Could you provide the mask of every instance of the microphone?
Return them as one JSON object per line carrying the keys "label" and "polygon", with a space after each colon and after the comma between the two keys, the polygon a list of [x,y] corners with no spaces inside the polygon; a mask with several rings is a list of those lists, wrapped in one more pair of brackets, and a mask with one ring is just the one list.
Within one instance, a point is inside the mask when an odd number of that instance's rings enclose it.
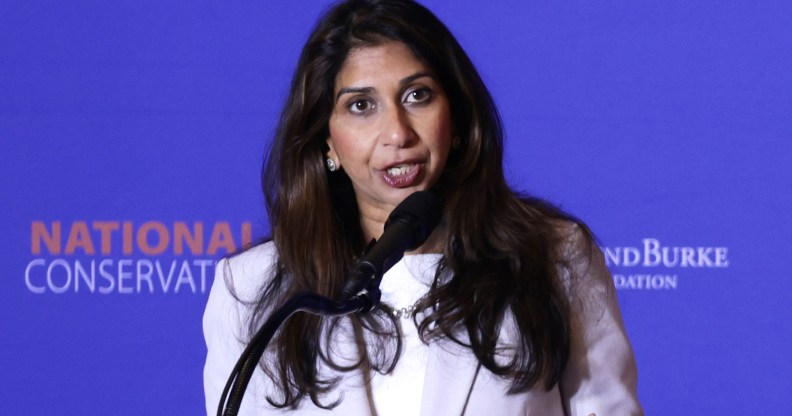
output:
{"label": "microphone", "polygon": [[442,201],[440,197],[429,191],[420,191],[412,194],[393,209],[386,222],[383,233],[379,240],[372,240],[363,257],[359,261],[343,288],[343,299],[348,299],[366,289],[373,279],[378,279],[403,257],[405,251],[416,249],[423,244],[439,222],[442,212]]}

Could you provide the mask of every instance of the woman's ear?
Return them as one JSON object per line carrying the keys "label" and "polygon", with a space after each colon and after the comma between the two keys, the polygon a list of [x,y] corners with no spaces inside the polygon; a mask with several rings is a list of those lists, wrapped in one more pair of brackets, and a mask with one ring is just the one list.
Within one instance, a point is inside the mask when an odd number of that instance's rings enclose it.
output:
{"label": "woman's ear", "polygon": [[332,137],[327,137],[326,142],[328,149],[326,156],[326,162],[328,167],[332,172],[340,168],[341,164],[337,154],[334,148],[334,143]]}

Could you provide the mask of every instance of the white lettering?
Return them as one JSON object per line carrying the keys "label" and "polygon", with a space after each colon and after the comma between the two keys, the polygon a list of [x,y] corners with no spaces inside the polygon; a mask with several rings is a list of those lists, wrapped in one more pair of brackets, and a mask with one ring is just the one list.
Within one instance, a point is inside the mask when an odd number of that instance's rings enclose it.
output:
{"label": "white lettering", "polygon": [[[663,265],[666,267],[675,267],[679,262],[679,247],[674,247],[670,248],[665,246],[662,251],[663,253]],[[673,252],[673,260],[670,260],[668,257],[669,251]]]}
{"label": "white lettering", "polygon": [[[61,258],[51,259],[38,258],[30,261],[25,268],[25,285],[31,293],[39,294],[50,293],[61,294],[71,291],[75,293],[86,292],[106,295],[114,293],[123,294],[157,293],[161,289],[163,293],[177,293],[186,290],[194,294],[206,292],[215,262],[209,259],[173,260],[167,266],[158,260],[154,261],[147,259],[92,259],[90,263],[76,259],[72,260]],[[200,275],[200,283],[195,279]]]}
{"label": "white lettering", "polygon": [[690,266],[695,267],[695,250],[690,247],[682,247],[681,250],[682,258],[681,263],[681,267],[686,267]]}
{"label": "white lettering", "polygon": [[677,289],[678,283],[678,275],[660,275],[636,274],[632,275],[614,274],[613,277],[613,281],[616,288],[624,290],[626,289],[633,290],[637,289],[656,290],[670,290]]}
{"label": "white lettering", "polygon": [[79,293],[80,280],[82,279],[85,283],[91,293],[95,293],[95,261],[93,260],[91,261],[90,274],[85,270],[79,260],[75,260],[74,267],[75,282],[74,283],[74,291]]}
{"label": "white lettering", "polygon": [[643,240],[644,246],[644,257],[642,265],[646,267],[653,267],[658,265],[662,261],[662,257],[660,251],[660,242],[656,239],[648,238]]}
{"label": "white lettering", "polygon": [[207,268],[214,266],[215,262],[211,260],[194,260],[192,264],[201,267],[201,293],[206,293],[206,280],[208,275]]}
{"label": "white lettering", "polygon": [[190,286],[192,293],[196,293],[196,287],[189,264],[185,260],[182,264],[176,284],[174,292],[178,294],[181,285],[186,283]]}
{"label": "white lettering", "polygon": [[[154,293],[154,288],[152,278],[154,267],[151,261],[147,259],[142,259],[137,262],[137,293],[141,293],[142,282],[148,283],[149,293]],[[144,265],[147,269],[145,272],[142,270]]]}
{"label": "white lettering", "polygon": [[631,267],[636,265],[640,263],[641,259],[641,253],[637,248],[633,247],[623,247],[623,254],[622,265],[626,267]]}
{"label": "white lettering", "polygon": [[155,264],[156,268],[163,291],[163,293],[168,293],[173,276],[176,266],[175,261],[171,263],[171,266],[169,270],[167,279],[164,278],[163,271],[160,262],[156,260]]}
{"label": "white lettering", "polygon": [[715,267],[728,267],[729,263],[727,256],[728,248],[724,247],[716,247],[715,250]]}
{"label": "white lettering", "polygon": [[604,247],[604,255],[606,263],[609,266],[613,265],[618,266],[620,265],[620,256],[621,248],[619,247],[612,248]]}
{"label": "white lettering", "polygon": [[666,275],[664,276],[663,276],[665,284],[665,288],[670,289],[676,289],[677,287],[678,279],[678,275]]}
{"label": "white lettering", "polygon": [[710,254],[713,250],[711,247],[697,247],[698,267],[713,267],[713,261],[709,258]]}
{"label": "white lettering", "polygon": [[[54,293],[63,293],[67,291],[71,283],[72,279],[72,273],[68,263],[62,259],[57,259],[51,262],[47,269],[47,280],[48,288]],[[65,273],[66,278],[64,284],[61,286],[56,286],[53,280],[53,270],[55,266],[59,266],[65,270],[66,274]]]}
{"label": "white lettering", "polygon": [[31,269],[36,266],[44,267],[46,263],[44,259],[39,258],[31,261],[27,266],[25,272],[25,282],[28,289],[31,293],[41,294],[45,293],[47,287],[43,286],[36,286],[32,283],[31,278]]}
{"label": "white lettering", "polygon": [[99,272],[101,277],[108,282],[108,286],[100,287],[98,291],[102,294],[108,294],[114,291],[115,285],[115,280],[113,276],[106,268],[113,266],[113,260],[109,259],[105,259],[100,262],[99,267]]}
{"label": "white lettering", "polygon": [[124,281],[132,279],[132,273],[128,271],[124,271],[125,267],[129,267],[133,264],[131,259],[123,259],[118,262],[118,273],[117,277],[118,289],[118,293],[125,294],[129,294],[133,293],[133,288],[128,286],[124,286]]}
{"label": "white lettering", "polygon": [[705,268],[728,267],[729,263],[727,256],[728,249],[724,247],[708,247],[704,246],[694,247],[663,246],[657,238],[643,238],[641,247],[603,247],[603,252],[607,266],[634,267],[638,266],[647,267],[698,267]]}

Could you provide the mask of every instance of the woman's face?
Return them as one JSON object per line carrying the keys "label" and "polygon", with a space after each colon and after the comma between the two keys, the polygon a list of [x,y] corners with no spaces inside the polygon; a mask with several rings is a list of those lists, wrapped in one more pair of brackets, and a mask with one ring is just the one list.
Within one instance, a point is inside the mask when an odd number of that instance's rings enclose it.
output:
{"label": "woman's face", "polygon": [[357,48],[351,51],[335,80],[334,105],[329,123],[328,156],[344,169],[352,182],[361,214],[370,219],[384,219],[398,203],[411,193],[431,188],[442,174],[450,150],[452,139],[452,123],[448,99],[431,69],[416,57],[407,46],[399,42],[388,42],[381,45]]}

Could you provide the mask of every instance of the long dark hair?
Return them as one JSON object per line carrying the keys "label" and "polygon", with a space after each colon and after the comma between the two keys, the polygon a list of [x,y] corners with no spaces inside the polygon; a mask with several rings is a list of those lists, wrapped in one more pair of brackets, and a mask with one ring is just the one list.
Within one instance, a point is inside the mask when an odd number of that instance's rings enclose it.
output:
{"label": "long dark hair", "polygon": [[[410,0],[350,0],[335,5],[319,20],[302,52],[263,174],[263,186],[278,260],[259,297],[249,326],[257,328],[267,310],[295,292],[308,290],[337,299],[347,272],[363,249],[362,232],[351,180],[342,171],[328,172],[324,166],[335,79],[351,49],[391,41],[402,42],[434,71],[450,101],[454,132],[461,138],[461,147],[452,151],[445,170],[436,187],[445,198],[443,256],[438,267],[435,284],[419,303],[414,318],[425,343],[442,337],[469,347],[486,370],[511,380],[511,393],[528,390],[540,382],[547,390],[557,383],[568,359],[570,311],[560,274],[563,269],[559,224],[573,219],[542,200],[520,196],[507,185],[502,169],[503,131],[494,102],[473,65],[450,31],[426,8]],[[267,398],[276,407],[296,407],[307,395],[317,406],[332,407],[338,402],[322,403],[321,397],[336,385],[340,373],[356,370],[390,372],[397,362],[401,347],[397,324],[388,314],[376,312],[348,319],[358,341],[360,354],[354,363],[343,365],[330,358],[333,333],[346,324],[305,314],[292,317],[281,330],[261,366],[274,381],[278,396]],[[508,360],[496,359],[503,318],[507,317],[518,334]],[[331,369],[330,375],[318,369],[322,367]]]}

